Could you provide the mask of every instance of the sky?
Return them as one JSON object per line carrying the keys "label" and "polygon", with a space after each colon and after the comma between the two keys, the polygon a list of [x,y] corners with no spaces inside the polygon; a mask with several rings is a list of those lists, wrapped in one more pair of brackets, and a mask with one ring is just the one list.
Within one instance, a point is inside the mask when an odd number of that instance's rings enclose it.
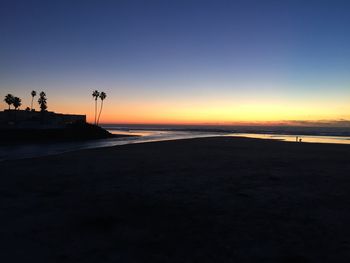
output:
{"label": "sky", "polygon": [[[87,114],[89,122],[94,119],[94,103],[91,93],[96,89],[107,93],[101,118],[101,123],[216,124],[306,122],[350,120],[350,1],[330,0],[277,1],[261,0],[232,1],[180,0],[115,1],[99,0],[53,1],[1,0],[0,13],[0,97],[10,93],[22,98],[23,108],[30,105],[30,91],[45,91],[48,98],[48,110],[65,113]],[[3,109],[7,105],[2,101]]]}

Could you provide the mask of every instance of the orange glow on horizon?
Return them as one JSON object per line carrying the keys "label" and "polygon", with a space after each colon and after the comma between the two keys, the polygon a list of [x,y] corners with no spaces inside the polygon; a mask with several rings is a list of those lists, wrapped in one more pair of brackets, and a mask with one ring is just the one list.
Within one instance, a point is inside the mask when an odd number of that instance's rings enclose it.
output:
{"label": "orange glow on horizon", "polygon": [[[346,119],[334,105],[327,107],[323,105],[313,105],[306,107],[295,107],[285,104],[260,105],[254,104],[243,104],[230,107],[225,105],[208,107],[189,106],[175,107],[175,105],[170,105],[166,107],[162,105],[154,105],[150,106],[142,105],[121,105],[114,107],[106,103],[101,115],[100,122],[102,124],[120,123],[127,124],[158,124],[219,125],[247,125],[251,124],[262,125],[275,125],[284,124],[294,120],[313,121],[325,119]],[[92,106],[76,108],[74,107],[66,107],[59,110],[65,113],[69,113],[86,114],[88,122],[94,122],[94,111]],[[346,112],[350,112],[350,107],[348,107]]]}
{"label": "orange glow on horizon", "polygon": [[[292,123],[296,120],[301,121],[309,121],[350,119],[350,105],[347,97],[336,100],[331,100],[327,98],[314,100],[315,101],[305,99],[304,101],[279,98],[262,98],[256,101],[247,98],[239,99],[226,98],[198,99],[189,98],[180,100],[170,99],[166,100],[136,99],[129,101],[111,95],[105,100],[100,120],[100,124],[111,124],[115,123],[124,124],[145,124],[212,125],[278,125]],[[87,121],[91,123],[94,121],[94,100],[89,96],[80,99],[68,98],[55,98],[48,101],[48,110],[68,114],[83,114],[87,115]],[[23,98],[23,104],[22,109],[30,104],[30,98]],[[4,102],[4,108],[7,108]]]}
{"label": "orange glow on horizon", "polygon": [[[248,124],[271,125],[277,125],[281,123],[287,123],[294,120],[315,121],[325,119],[349,119],[349,115],[344,115],[343,112],[350,112],[350,106],[344,107],[334,103],[318,103],[300,104],[296,106],[292,103],[273,102],[269,103],[239,103],[235,104],[226,102],[219,103],[199,104],[183,103],[179,105],[169,103],[165,104],[161,103],[149,105],[140,104],[136,105],[121,105],[114,108],[111,104],[107,106],[101,118],[101,123],[149,124],[178,124],[233,125]],[[93,120],[93,112],[90,111],[89,117],[89,121]]]}

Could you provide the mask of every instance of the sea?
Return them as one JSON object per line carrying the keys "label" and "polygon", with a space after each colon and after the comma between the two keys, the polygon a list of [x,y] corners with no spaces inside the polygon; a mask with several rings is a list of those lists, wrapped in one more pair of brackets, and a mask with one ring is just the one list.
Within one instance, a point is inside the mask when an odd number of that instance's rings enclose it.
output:
{"label": "sea", "polygon": [[220,136],[243,137],[274,140],[303,143],[321,143],[344,144],[350,144],[350,127],[315,127],[293,126],[246,126],[198,125],[194,126],[190,125],[131,125],[110,124],[101,126],[114,134],[135,135],[130,137],[113,138],[75,142],[35,143],[30,143],[14,145],[0,145],[0,161],[30,158],[57,154],[87,149],[116,146],[129,144],[155,142],[160,141],[199,138]]}

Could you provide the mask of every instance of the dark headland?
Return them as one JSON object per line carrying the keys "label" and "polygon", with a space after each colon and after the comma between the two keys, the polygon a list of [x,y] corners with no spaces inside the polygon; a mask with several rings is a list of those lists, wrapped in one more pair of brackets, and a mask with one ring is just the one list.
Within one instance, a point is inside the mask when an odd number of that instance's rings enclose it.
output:
{"label": "dark headland", "polygon": [[6,110],[1,112],[0,113],[0,144],[14,144],[26,142],[45,142],[68,141],[99,139],[103,139],[117,137],[123,137],[129,135],[115,135],[97,125],[90,124],[86,122],[86,115],[63,114],[45,111],[44,112],[21,110]]}
{"label": "dark headland", "polygon": [[128,135],[117,135],[113,134],[99,126],[87,123],[80,122],[68,124],[62,128],[38,129],[33,129],[29,128],[23,129],[0,129],[0,143],[7,144],[12,143],[35,142],[49,142],[72,141],[76,141],[96,139],[102,139],[119,137],[130,136]]}
{"label": "dark headland", "polygon": [[0,162],[1,178],[0,236],[1,262],[220,262],[350,262],[350,147],[346,145],[291,143],[267,140],[222,137],[139,144],[81,151],[46,157],[12,161]]}

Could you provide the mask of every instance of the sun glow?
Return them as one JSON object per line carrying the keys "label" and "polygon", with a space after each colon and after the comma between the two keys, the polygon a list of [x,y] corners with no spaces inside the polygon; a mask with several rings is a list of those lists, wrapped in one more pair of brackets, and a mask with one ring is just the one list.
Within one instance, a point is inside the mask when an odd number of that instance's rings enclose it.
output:
{"label": "sun glow", "polygon": [[[242,124],[274,124],[285,123],[289,121],[309,121],[350,119],[350,106],[348,102],[350,97],[346,92],[335,97],[325,95],[316,97],[309,95],[302,98],[275,93],[256,96],[250,94],[236,95],[231,92],[224,96],[214,94],[187,94],[186,96],[179,92],[170,96],[155,93],[147,96],[136,94],[127,94],[121,90],[117,91],[105,89],[108,94],[103,106],[100,123],[149,124],[217,124],[227,125]],[[86,114],[88,122],[93,122],[95,113],[94,100],[88,92],[83,96],[77,96],[67,97],[63,94],[48,89],[48,110],[70,114]],[[30,105],[31,96],[23,97],[23,107]],[[100,109],[100,101],[98,101],[98,112]]]}
{"label": "sun glow", "polygon": [[[209,105],[200,104],[190,105],[186,103],[172,104],[159,103],[147,104],[142,104],[128,103],[117,105],[108,104],[107,102],[101,118],[101,123],[115,123],[174,124],[219,124],[217,123],[227,124],[247,122],[258,122],[262,123],[267,122],[275,122],[293,120],[303,120],[308,121],[324,119],[337,119],[349,117],[342,114],[345,112],[350,112],[350,106],[340,107],[336,104],[331,103],[327,106],[319,104],[308,105],[288,103],[243,103],[234,105],[227,105],[220,103],[213,103]],[[87,107],[79,108],[80,112],[85,112],[88,116],[88,121],[92,122],[94,114],[93,107]],[[62,108],[62,111],[71,112],[77,111],[78,109],[68,108]]]}

